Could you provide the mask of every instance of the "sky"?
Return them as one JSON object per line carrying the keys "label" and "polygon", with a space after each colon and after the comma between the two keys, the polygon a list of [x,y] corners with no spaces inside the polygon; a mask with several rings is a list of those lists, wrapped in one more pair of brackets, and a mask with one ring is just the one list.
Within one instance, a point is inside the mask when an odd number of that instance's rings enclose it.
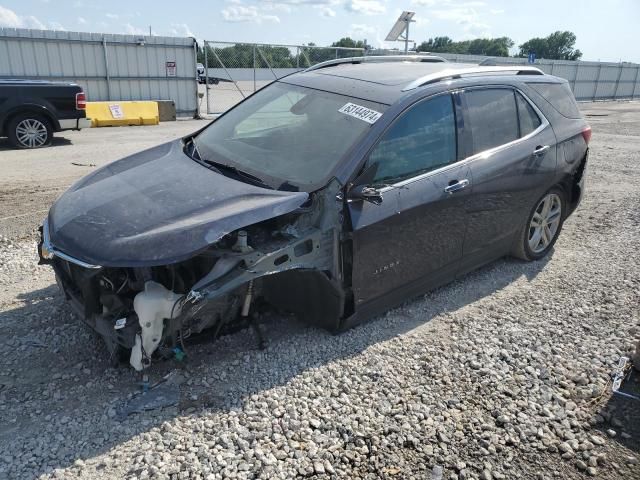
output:
{"label": "sky", "polygon": [[344,36],[361,39],[376,47],[402,47],[397,43],[388,43],[383,40],[402,10],[416,11],[415,23],[411,25],[410,37],[419,43],[431,37],[447,35],[455,40],[508,36],[515,41],[514,54],[518,45],[533,37],[545,36],[557,30],[570,30],[577,35],[576,47],[583,51],[583,60],[620,61],[640,62],[640,0],[538,0],[531,2],[514,0],[250,0],[0,0],[0,27],[32,28],[113,33],[148,34],[150,25],[153,35],[176,36],[193,36],[200,40],[267,43],[328,45]]}

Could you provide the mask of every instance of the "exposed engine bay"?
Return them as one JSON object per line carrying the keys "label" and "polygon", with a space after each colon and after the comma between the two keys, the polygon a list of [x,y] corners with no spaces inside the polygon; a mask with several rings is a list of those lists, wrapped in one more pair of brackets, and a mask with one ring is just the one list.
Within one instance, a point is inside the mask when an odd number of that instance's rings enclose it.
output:
{"label": "exposed engine bay", "polygon": [[40,250],[41,262],[53,265],[59,286],[78,314],[103,337],[113,358],[128,358],[130,364],[139,371],[149,366],[153,357],[171,357],[189,336],[208,331],[215,338],[228,330],[252,324],[261,310],[270,308],[292,312],[305,321],[332,330],[339,329],[344,307],[340,238],[343,220],[342,202],[336,201],[337,185],[332,184],[324,190],[312,195],[304,205],[293,211],[228,233],[188,260],[166,265],[143,267],[112,267],[82,266],[66,255],[52,253],[48,241],[45,222]]}

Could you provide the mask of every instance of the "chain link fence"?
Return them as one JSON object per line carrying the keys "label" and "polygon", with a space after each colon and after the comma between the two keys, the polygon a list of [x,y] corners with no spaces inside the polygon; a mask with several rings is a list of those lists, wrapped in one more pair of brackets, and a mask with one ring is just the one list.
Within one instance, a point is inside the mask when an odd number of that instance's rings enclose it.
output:
{"label": "chain link fence", "polygon": [[[309,45],[284,45],[205,41],[198,55],[199,61],[205,65],[204,75],[200,77],[204,84],[199,89],[207,114],[222,113],[257,90],[279,78],[327,60],[368,55],[402,55],[398,50],[375,49],[367,51],[358,48],[324,47]],[[640,98],[640,65],[623,62],[619,63],[550,60],[540,59],[534,64],[546,73],[567,79],[578,101],[633,99]],[[488,62],[493,65],[526,64],[527,58],[435,53],[450,62],[459,62],[476,64]]]}
{"label": "chain link fence", "polygon": [[200,75],[200,90],[204,97],[207,114],[217,114],[225,111],[257,90],[282,77],[324,61],[339,58],[355,57],[364,55],[364,49],[336,47],[320,47],[309,45],[282,45],[221,42],[215,41],[205,41],[199,55],[199,60],[204,66],[204,75]]}

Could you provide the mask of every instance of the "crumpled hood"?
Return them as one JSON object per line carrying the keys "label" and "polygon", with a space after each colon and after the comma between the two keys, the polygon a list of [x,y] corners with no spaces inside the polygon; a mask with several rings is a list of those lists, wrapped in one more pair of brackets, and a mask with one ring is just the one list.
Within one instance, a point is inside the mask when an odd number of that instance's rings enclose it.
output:
{"label": "crumpled hood", "polygon": [[191,257],[226,234],[251,224],[291,212],[304,203],[308,197],[307,193],[270,190],[231,179],[204,167],[184,154],[181,140],[177,140],[150,149],[112,163],[83,178],[62,195],[51,208],[48,219],[50,240],[55,249],[90,264],[117,267],[132,267],[160,265],[178,262]]}

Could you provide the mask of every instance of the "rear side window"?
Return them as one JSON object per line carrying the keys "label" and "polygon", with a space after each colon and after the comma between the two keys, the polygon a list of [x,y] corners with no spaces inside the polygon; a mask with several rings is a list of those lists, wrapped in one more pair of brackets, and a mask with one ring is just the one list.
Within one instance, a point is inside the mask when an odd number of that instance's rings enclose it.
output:
{"label": "rear side window", "polygon": [[520,136],[523,137],[536,130],[541,124],[541,120],[531,105],[523,98],[521,94],[516,93],[516,99],[520,124]]}
{"label": "rear side window", "polygon": [[519,137],[518,126],[518,116],[514,93],[511,89],[494,89],[469,90],[465,92],[468,114],[474,143],[473,154],[477,153],[514,141]]}
{"label": "rear side window", "polygon": [[580,118],[582,117],[577,104],[568,83],[563,83],[550,84],[542,83],[528,83],[527,85],[534,89],[536,91],[543,97],[562,115],[568,118]]}
{"label": "rear side window", "polygon": [[378,164],[376,176],[374,184],[392,184],[427,172],[456,161],[456,125],[451,95],[446,94],[419,103],[401,115],[384,135],[369,157],[369,164]]}

